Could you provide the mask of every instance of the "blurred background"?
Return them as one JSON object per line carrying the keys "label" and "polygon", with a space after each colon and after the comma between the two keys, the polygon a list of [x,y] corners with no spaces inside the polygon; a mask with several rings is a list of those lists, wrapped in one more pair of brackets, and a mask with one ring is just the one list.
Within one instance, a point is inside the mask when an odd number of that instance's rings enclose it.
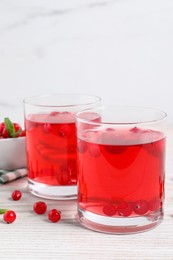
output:
{"label": "blurred background", "polygon": [[25,97],[49,93],[86,93],[98,95],[103,98],[103,104],[132,105],[148,106],[165,110],[168,114],[170,123],[173,123],[173,93],[172,89],[173,83],[173,0],[167,0],[41,0],[0,0],[0,121],[5,116],[10,116],[13,120],[23,122],[23,106],[22,102]]}

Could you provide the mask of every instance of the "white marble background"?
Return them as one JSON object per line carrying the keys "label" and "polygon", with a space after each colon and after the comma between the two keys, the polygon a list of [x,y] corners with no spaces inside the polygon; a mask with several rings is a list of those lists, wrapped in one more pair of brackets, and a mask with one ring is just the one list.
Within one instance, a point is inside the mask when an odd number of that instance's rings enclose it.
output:
{"label": "white marble background", "polygon": [[23,98],[28,96],[56,92],[75,92],[95,94],[101,96],[105,104],[113,104],[140,105],[156,107],[167,111],[170,122],[173,122],[173,93],[172,89],[173,81],[173,0],[24,0],[0,0],[0,120],[5,116],[9,116],[14,120],[23,121],[23,107],[22,102]]}

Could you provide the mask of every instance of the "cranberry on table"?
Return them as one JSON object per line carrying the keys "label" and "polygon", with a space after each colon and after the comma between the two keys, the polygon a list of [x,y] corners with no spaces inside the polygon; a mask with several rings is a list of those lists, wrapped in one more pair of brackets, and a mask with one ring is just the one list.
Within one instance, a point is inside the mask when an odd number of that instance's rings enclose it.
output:
{"label": "cranberry on table", "polygon": [[19,190],[14,190],[11,195],[12,199],[16,201],[20,200],[22,196],[22,192]]}
{"label": "cranberry on table", "polygon": [[8,224],[13,223],[15,221],[16,217],[16,213],[14,211],[10,210],[8,210],[3,216],[4,221]]}
{"label": "cranberry on table", "polygon": [[35,213],[40,215],[45,213],[47,209],[47,206],[45,202],[41,201],[37,202],[35,202],[33,206],[33,209]]}
{"label": "cranberry on table", "polygon": [[56,223],[56,222],[60,221],[61,217],[61,212],[56,209],[53,209],[49,211],[48,215],[48,219],[52,222]]}

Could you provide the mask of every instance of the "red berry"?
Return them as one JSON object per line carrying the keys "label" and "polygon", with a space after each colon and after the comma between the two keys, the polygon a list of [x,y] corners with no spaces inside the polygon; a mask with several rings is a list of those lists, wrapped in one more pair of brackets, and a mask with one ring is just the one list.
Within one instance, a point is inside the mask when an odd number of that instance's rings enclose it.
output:
{"label": "red berry", "polygon": [[113,154],[120,154],[124,152],[125,152],[126,148],[127,150],[126,146],[121,145],[123,146],[118,145],[114,146],[116,145],[105,145],[105,149],[108,153]]}
{"label": "red berry", "polygon": [[[22,136],[21,134],[22,134],[23,131],[22,130],[21,126],[19,124],[16,123],[13,123],[13,126],[14,126],[14,131],[15,131],[15,133],[17,133],[17,135],[15,137],[21,137]],[[18,132],[18,133],[17,132]]]}
{"label": "red berry", "polygon": [[133,210],[131,205],[132,204],[124,201],[123,201],[118,205],[118,209],[117,210],[119,215],[125,217],[127,217],[131,215]]}
{"label": "red berry", "polygon": [[61,212],[56,209],[53,209],[49,211],[48,215],[48,219],[52,222],[56,223],[57,222],[61,219]]}
{"label": "red berry", "polygon": [[21,130],[21,128],[19,124],[15,123],[13,123],[14,128],[15,132],[19,132],[17,131]]}
{"label": "red berry", "polygon": [[43,132],[47,134],[51,132],[52,131],[52,127],[51,124],[47,123],[46,122],[43,126]]}
{"label": "red berry", "polygon": [[22,196],[22,192],[19,190],[14,190],[11,195],[12,199],[16,201],[20,200]]}
{"label": "red berry", "polygon": [[70,136],[72,132],[71,128],[68,124],[64,124],[60,126],[59,131],[59,136],[63,138],[66,138]]}
{"label": "red berry", "polygon": [[5,138],[9,138],[10,136],[5,126],[2,131],[2,136]]}
{"label": "red berry", "polygon": [[10,210],[8,210],[3,216],[4,221],[9,224],[14,222],[16,218],[16,213],[14,211]]}
{"label": "red berry", "polygon": [[115,214],[117,210],[115,206],[111,204],[107,204],[109,205],[105,205],[103,208],[103,213],[108,216],[112,216],[115,215]]}
{"label": "red berry", "polygon": [[45,202],[41,201],[37,202],[35,202],[33,206],[33,209],[36,214],[44,214],[46,212],[47,208],[47,206]]}
{"label": "red berry", "polygon": [[27,131],[23,130],[22,131],[19,135],[19,137],[23,137],[26,136],[26,132]]}
{"label": "red berry", "polygon": [[3,130],[5,126],[4,122],[3,122],[1,123],[0,124],[0,135],[2,135]]}
{"label": "red berry", "polygon": [[54,111],[52,112],[48,115],[53,116],[58,116],[56,115],[60,114],[60,112]]}
{"label": "red berry", "polygon": [[134,127],[130,129],[130,132],[136,133],[140,133],[141,131],[138,127]]}
{"label": "red berry", "polygon": [[135,202],[133,207],[133,211],[137,214],[139,215],[143,215],[149,210],[149,206],[147,201],[143,200],[139,200]]}
{"label": "red berry", "polygon": [[[2,122],[0,125],[0,135],[4,137],[2,138],[6,138],[15,137],[21,136],[22,129],[19,124],[15,123],[12,123],[7,117],[6,120],[8,119],[9,123],[10,121],[11,126],[15,127],[14,128],[14,131],[11,133],[8,131],[6,126],[5,122]],[[19,132],[18,134],[13,136],[12,133],[14,134],[16,133]],[[22,136],[24,136],[23,134]]]}

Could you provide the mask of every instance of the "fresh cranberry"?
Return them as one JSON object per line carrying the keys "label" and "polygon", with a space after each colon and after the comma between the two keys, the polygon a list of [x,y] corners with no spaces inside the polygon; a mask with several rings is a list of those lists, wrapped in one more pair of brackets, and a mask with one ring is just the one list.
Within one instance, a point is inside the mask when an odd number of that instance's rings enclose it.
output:
{"label": "fresh cranberry", "polygon": [[1,123],[0,124],[0,135],[2,135],[3,130],[5,126],[4,122],[3,122]]}
{"label": "fresh cranberry", "polygon": [[92,157],[96,157],[96,158],[100,156],[101,154],[100,148],[98,144],[90,144],[89,148],[89,152]]}
{"label": "fresh cranberry", "polygon": [[48,114],[51,116],[55,116],[59,114],[61,112],[53,111],[52,112]]}
{"label": "fresh cranberry", "polygon": [[10,136],[6,128],[7,127],[4,127],[2,132],[2,136],[5,138],[9,138]]}
{"label": "fresh cranberry", "polygon": [[115,206],[111,204],[107,204],[109,205],[105,205],[103,208],[103,213],[108,216],[111,216],[115,215],[117,210]]}
{"label": "fresh cranberry", "polygon": [[64,124],[60,126],[59,131],[59,136],[63,138],[66,138],[70,136],[72,132],[71,129],[71,128],[68,124]]}
{"label": "fresh cranberry", "polygon": [[149,210],[149,206],[147,201],[143,200],[139,200],[135,202],[134,201],[133,208],[134,213],[138,214],[139,215],[143,215]]}
{"label": "fresh cranberry", "polygon": [[14,222],[16,218],[16,213],[14,211],[10,210],[8,210],[3,216],[4,221],[9,224]]}
{"label": "fresh cranberry", "polygon": [[61,217],[61,212],[56,209],[53,209],[49,211],[48,215],[48,219],[52,222],[56,223],[56,222],[60,221]]}
{"label": "fresh cranberry", "polygon": [[12,127],[14,128],[13,131],[10,132],[7,130],[6,123],[4,122],[0,124],[0,135],[4,137],[5,138],[16,137],[20,136],[20,135],[22,131],[22,129],[19,124],[15,123],[12,123],[9,118],[7,118],[5,119],[9,121],[7,122],[11,124],[11,129]]}
{"label": "fresh cranberry", "polygon": [[33,206],[34,212],[37,214],[44,214],[46,212],[47,208],[47,206],[45,202],[41,201],[37,202],[35,202]]}
{"label": "fresh cranberry", "polygon": [[81,140],[79,140],[78,143],[78,149],[79,153],[83,153],[82,154],[86,152],[87,150],[87,143]]}
{"label": "fresh cranberry", "polygon": [[126,146],[122,146],[118,145],[119,146],[115,145],[105,145],[104,147],[107,152],[111,154],[119,154],[123,153],[126,149]]}
{"label": "fresh cranberry", "polygon": [[117,210],[117,211],[120,216],[127,217],[131,215],[133,210],[132,207],[131,203],[130,203],[123,201],[120,203],[119,204]]}
{"label": "fresh cranberry", "polygon": [[141,131],[138,127],[134,127],[130,129],[130,132],[136,133],[140,133]]}
{"label": "fresh cranberry", "polygon": [[16,201],[20,200],[22,196],[22,192],[19,190],[14,190],[11,195],[12,199]]}
{"label": "fresh cranberry", "polygon": [[13,123],[14,128],[15,132],[22,131],[22,130],[19,124],[15,123]]}
{"label": "fresh cranberry", "polygon": [[23,131],[18,135],[21,137],[25,137],[26,135],[26,131],[25,130],[21,130]]}
{"label": "fresh cranberry", "polygon": [[43,132],[47,134],[51,132],[52,131],[52,127],[51,124],[47,123],[46,122],[43,126]]}

